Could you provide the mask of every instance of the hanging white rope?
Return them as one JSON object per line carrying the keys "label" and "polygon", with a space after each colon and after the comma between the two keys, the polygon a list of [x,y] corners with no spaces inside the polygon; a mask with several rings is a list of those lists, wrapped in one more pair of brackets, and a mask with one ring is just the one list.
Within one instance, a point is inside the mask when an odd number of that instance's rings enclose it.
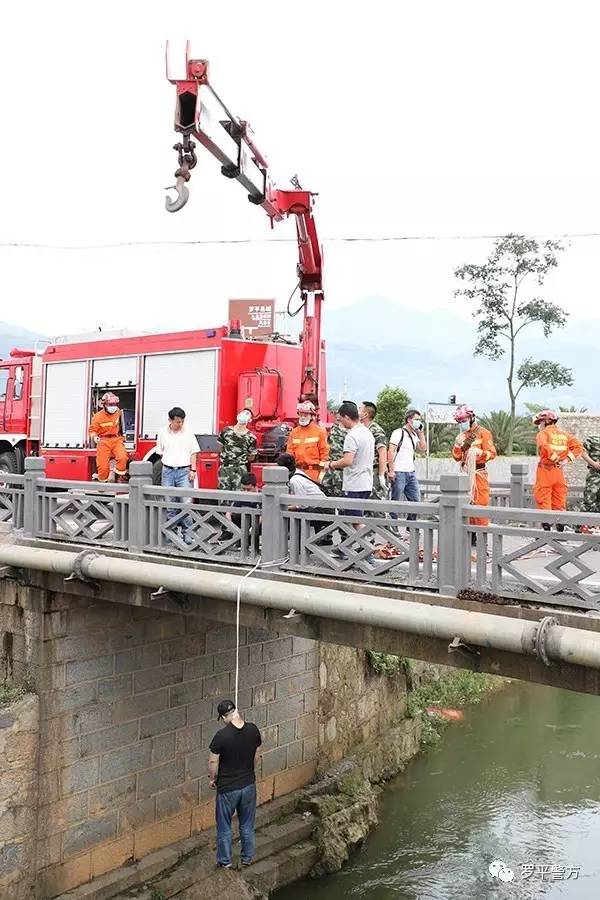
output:
{"label": "hanging white rope", "polygon": [[280,566],[287,562],[289,557],[277,560],[267,563],[261,564],[261,557],[259,556],[256,563],[240,580],[238,584],[236,596],[236,646],[235,669],[235,680],[234,703],[237,710],[238,706],[239,670],[240,632],[240,620],[241,598],[242,587],[244,580],[252,575],[258,568],[265,569],[271,567]]}

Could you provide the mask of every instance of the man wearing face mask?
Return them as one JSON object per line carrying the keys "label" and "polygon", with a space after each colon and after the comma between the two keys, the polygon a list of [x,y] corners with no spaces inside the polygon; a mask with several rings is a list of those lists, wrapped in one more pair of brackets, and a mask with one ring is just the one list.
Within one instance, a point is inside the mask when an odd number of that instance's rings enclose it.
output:
{"label": "man wearing face mask", "polygon": [[[393,431],[391,435],[388,450],[388,472],[392,490],[392,499],[397,501],[402,499],[413,502],[420,502],[420,489],[415,470],[415,452],[418,450],[422,452],[426,451],[426,443],[423,431],[423,424],[420,412],[415,409],[409,409],[406,414],[404,426]],[[411,520],[417,519],[415,514],[409,514],[406,519]]]}
{"label": "man wearing face mask", "polygon": [[297,404],[298,424],[289,434],[286,451],[294,457],[296,468],[317,483],[322,479],[324,472],[323,464],[329,457],[329,449],[326,431],[313,420],[316,416],[316,409],[312,401],[304,401]]}
{"label": "man wearing face mask", "polygon": [[110,460],[115,459],[115,475],[118,482],[127,482],[128,455],[124,443],[124,437],[122,429],[121,412],[119,405],[119,399],[113,392],[106,392],[101,399],[101,410],[94,415],[90,424],[88,432],[97,446],[96,455],[98,482],[106,482],[110,479]]}
{"label": "man wearing face mask", "polygon": [[[487,463],[496,457],[497,453],[491,432],[478,424],[473,410],[465,405],[459,405],[455,412],[454,419],[459,424],[460,430],[452,449],[453,458],[461,464],[461,471],[469,475],[471,479],[471,503],[475,505],[488,506],[490,499],[490,493]],[[471,524],[484,526],[490,523],[488,519],[469,518]],[[476,543],[476,534],[472,533],[472,543]]]}
{"label": "man wearing face mask", "polygon": [[236,424],[223,429],[219,436],[219,440],[221,447],[218,486],[220,490],[240,491],[242,474],[248,471],[250,463],[255,459],[257,451],[257,443],[256,438],[248,428],[252,415],[249,410],[245,409],[238,412]]}

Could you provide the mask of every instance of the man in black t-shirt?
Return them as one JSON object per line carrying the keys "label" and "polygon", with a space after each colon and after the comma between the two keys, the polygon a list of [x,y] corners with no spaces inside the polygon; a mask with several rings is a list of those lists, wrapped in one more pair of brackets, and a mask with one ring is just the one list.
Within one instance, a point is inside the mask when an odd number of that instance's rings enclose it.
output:
{"label": "man in black t-shirt", "polygon": [[229,868],[232,864],[232,833],[231,824],[234,812],[238,813],[241,847],[241,865],[250,865],[255,854],[255,824],[256,802],[255,765],[259,755],[259,749],[262,742],[260,732],[255,724],[244,721],[231,700],[223,700],[217,705],[218,719],[225,723],[225,727],[216,733],[211,742],[208,766],[209,784],[217,789],[216,808],[217,840],[217,867]]}

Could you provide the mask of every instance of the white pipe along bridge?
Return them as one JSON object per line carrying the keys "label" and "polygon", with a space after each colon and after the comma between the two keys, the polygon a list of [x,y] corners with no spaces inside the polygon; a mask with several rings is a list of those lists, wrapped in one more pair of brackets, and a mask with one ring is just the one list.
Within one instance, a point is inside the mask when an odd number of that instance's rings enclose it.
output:
{"label": "white pipe along bridge", "polygon": [[255,569],[186,561],[185,566],[177,560],[142,557],[115,550],[69,549],[39,542],[0,544],[0,581],[16,579],[34,589],[176,612],[226,623],[235,622],[238,597],[242,624],[262,626],[274,631],[403,656],[594,694],[600,694],[600,618],[575,610],[564,611],[556,607],[497,606],[420,591],[348,581],[344,583],[328,579]]}

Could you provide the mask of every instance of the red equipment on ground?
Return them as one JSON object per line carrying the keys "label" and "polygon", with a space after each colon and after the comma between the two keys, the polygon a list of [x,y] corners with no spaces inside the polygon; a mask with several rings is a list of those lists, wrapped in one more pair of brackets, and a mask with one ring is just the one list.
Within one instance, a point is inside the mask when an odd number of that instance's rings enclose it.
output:
{"label": "red equipment on ground", "polygon": [[185,204],[188,194],[187,185],[195,160],[194,137],[221,162],[223,175],[237,180],[248,190],[250,201],[264,208],[272,223],[294,215],[297,229],[299,259],[297,267],[304,317],[301,346],[275,334],[246,340],[232,321],[228,327],[163,334],[123,335],[95,334],[51,342],[42,355],[26,350],[13,350],[8,360],[0,361],[0,472],[22,473],[26,455],[45,456],[48,477],[88,481],[96,471],[95,447],[88,437],[88,426],[103,394],[111,390],[119,396],[125,444],[131,459],[153,461],[158,478],[160,460],[154,449],[158,430],[166,424],[168,409],[177,405],[186,409],[188,426],[197,434],[201,448],[198,470],[200,487],[217,487],[218,457],[217,435],[245,406],[253,412],[252,428],[258,440],[258,461],[252,466],[259,479],[263,465],[273,463],[286,443],[290,425],[295,423],[297,400],[311,399],[324,412],[326,408],[325,352],[320,336],[322,288],[322,257],[313,216],[313,193],[301,189],[296,179],[291,190],[278,190],[268,176],[266,161],[254,145],[248,124],[232,116],[209,84],[207,61],[191,59],[186,55],[186,79],[174,81],[177,97],[175,127],[184,137],[177,148],[180,163],[176,175],[177,201],[167,200],[167,209],[174,212]]}

